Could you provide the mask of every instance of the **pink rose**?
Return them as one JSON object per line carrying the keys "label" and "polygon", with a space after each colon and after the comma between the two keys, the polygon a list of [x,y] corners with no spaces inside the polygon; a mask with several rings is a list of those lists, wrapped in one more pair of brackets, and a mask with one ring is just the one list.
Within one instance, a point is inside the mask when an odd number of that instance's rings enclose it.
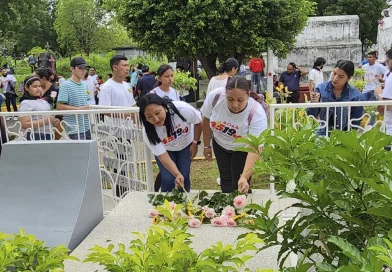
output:
{"label": "pink rose", "polygon": [[55,98],[57,96],[57,92],[53,91],[50,93],[50,96],[51,98]]}
{"label": "pink rose", "polygon": [[247,203],[247,200],[245,195],[240,195],[234,198],[234,203],[233,203],[235,208],[237,209],[241,209],[245,207]]}
{"label": "pink rose", "polygon": [[211,219],[212,218],[216,215],[215,210],[211,208],[209,208],[205,211],[205,215],[206,217]]}
{"label": "pink rose", "polygon": [[178,205],[173,202],[168,203],[170,204],[170,207],[173,211],[176,207]]}
{"label": "pink rose", "polygon": [[215,217],[217,218],[213,218],[211,221],[211,224],[215,227],[223,227],[225,226],[224,222],[225,223],[223,218],[221,217]]}
{"label": "pink rose", "polygon": [[199,219],[193,218],[188,220],[188,225],[192,228],[196,228],[200,227],[201,223]]}
{"label": "pink rose", "polygon": [[149,217],[151,217],[151,218],[155,216],[159,216],[159,212],[155,209],[150,209],[149,212]]}
{"label": "pink rose", "polygon": [[203,208],[202,206],[202,210],[206,211],[210,208],[208,206],[204,206]]}
{"label": "pink rose", "polygon": [[233,217],[234,215],[235,217],[235,211],[234,207],[228,206],[222,211],[222,215],[224,215],[228,217],[229,218]]}
{"label": "pink rose", "polygon": [[182,218],[186,218],[189,216],[181,210],[177,213],[180,214]]}
{"label": "pink rose", "polygon": [[227,226],[230,227],[236,227],[236,221],[235,223],[234,219],[230,218],[227,220]]}
{"label": "pink rose", "polygon": [[227,222],[229,218],[230,217],[224,216],[226,215],[221,215],[220,217],[224,226],[227,226]]}

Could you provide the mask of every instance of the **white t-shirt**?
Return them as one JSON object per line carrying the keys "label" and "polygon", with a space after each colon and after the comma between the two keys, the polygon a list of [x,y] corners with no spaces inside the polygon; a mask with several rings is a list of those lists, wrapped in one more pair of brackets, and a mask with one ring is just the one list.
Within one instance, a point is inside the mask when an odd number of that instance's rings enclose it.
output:
{"label": "white t-shirt", "polygon": [[88,78],[87,79],[93,82],[94,86],[95,85],[98,83],[97,80],[98,75],[92,75],[94,76],[88,75]]}
{"label": "white t-shirt", "polygon": [[95,85],[91,80],[87,79],[88,80],[82,80],[82,82],[85,82],[87,86],[88,90],[87,91],[88,97],[89,95],[89,100],[87,102],[88,105],[94,105],[96,104],[94,95],[95,91]]}
{"label": "white t-shirt", "polygon": [[167,138],[167,131],[165,126],[155,126],[156,131],[161,142],[156,145],[152,145],[149,141],[146,134],[144,126],[143,129],[143,137],[144,141],[149,148],[155,156],[159,156],[163,154],[167,151],[178,151],[182,150],[188,146],[192,143],[194,138],[193,127],[191,124],[199,124],[202,120],[201,113],[192,106],[185,102],[181,101],[173,101],[173,103],[177,108],[181,114],[186,120],[186,122],[182,121],[180,117],[173,113],[172,118],[173,126],[175,129],[175,134]]}
{"label": "white t-shirt", "polygon": [[106,84],[101,85],[100,92],[99,101],[99,105],[110,106],[115,106],[132,107],[136,105],[136,101],[134,99],[132,90],[127,82],[118,83],[113,80],[114,79],[110,79],[104,83]]}
{"label": "white t-shirt", "polygon": [[366,93],[375,89],[375,88],[379,82],[377,78],[376,80],[376,75],[379,77],[384,76],[389,73],[389,71],[386,67],[379,63],[376,63],[372,65],[366,64],[361,67],[366,71],[364,79],[366,83],[366,84],[363,90],[363,93]]}
{"label": "white t-shirt", "polygon": [[160,87],[157,87],[150,91],[150,93],[154,93],[163,98],[163,97],[167,97],[171,99],[173,101],[180,101],[180,97],[179,94],[174,88],[170,87],[169,88],[169,92],[167,92],[163,91]]}
{"label": "white t-shirt", "polygon": [[[252,98],[249,98],[248,104],[245,109],[240,113],[235,114],[230,112],[227,103],[225,88],[219,88],[210,93],[206,98],[201,109],[203,116],[210,119],[210,126],[212,130],[215,141],[222,147],[227,150],[233,151],[238,147],[242,147],[247,145],[240,143],[234,143],[234,140],[238,138],[247,136],[248,134],[253,135],[258,137],[262,132],[268,128],[267,118],[263,107],[256,101]],[[252,118],[250,127],[248,123],[248,117],[252,109],[254,103],[257,103],[258,107]],[[213,107],[212,103],[217,93],[221,93],[216,105]]]}
{"label": "white t-shirt", "polygon": [[[392,99],[392,74],[391,74],[386,78],[385,82],[385,86],[383,91],[382,98],[391,99]],[[384,117],[386,128],[386,134],[391,135],[392,135],[392,110],[387,110]]]}
{"label": "white t-shirt", "polygon": [[3,92],[4,93],[6,93],[7,87],[9,82],[11,81],[15,83],[16,83],[16,79],[13,75],[7,74],[7,76],[5,77],[1,75],[0,76],[0,82],[2,82]]}
{"label": "white t-shirt", "polygon": [[[21,112],[43,111],[51,111],[51,107],[49,103],[43,99],[29,100],[26,99],[21,102],[19,110]],[[50,126],[51,125],[47,124],[46,125],[38,127],[32,131],[28,129],[29,132],[38,133],[51,134]],[[31,119],[34,121],[41,120],[47,117],[46,115],[46,117],[42,115],[36,115],[33,113],[31,113]]]}
{"label": "white t-shirt", "polygon": [[221,80],[217,80],[216,77],[212,77],[210,81],[209,82],[207,90],[207,95],[217,88],[226,87],[228,78]]}
{"label": "white t-shirt", "polygon": [[322,70],[312,69],[311,69],[308,76],[309,80],[310,82],[310,80],[314,81],[315,87],[315,88],[320,84],[324,82],[324,77],[323,72]]}

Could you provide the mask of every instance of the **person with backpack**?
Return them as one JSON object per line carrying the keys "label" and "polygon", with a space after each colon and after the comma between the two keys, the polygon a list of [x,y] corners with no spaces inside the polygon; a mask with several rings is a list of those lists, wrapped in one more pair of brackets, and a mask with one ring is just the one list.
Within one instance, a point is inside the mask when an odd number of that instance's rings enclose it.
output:
{"label": "person with backpack", "polygon": [[[252,90],[258,92],[256,93],[260,93],[260,88],[261,88],[260,84],[261,80],[261,74],[263,71],[265,65],[261,55],[260,59],[255,57],[253,58],[249,61],[249,68],[251,72],[251,78]],[[253,89],[256,84],[256,90]]]}
{"label": "person with backpack", "polygon": [[31,54],[28,58],[28,63],[31,68],[31,72],[33,73],[36,67],[37,60],[34,54]]}
{"label": "person with backpack", "polygon": [[201,109],[203,117],[203,127],[204,155],[207,160],[212,161],[212,148],[213,148],[220,174],[220,185],[223,193],[229,193],[238,189],[241,193],[245,193],[249,190],[252,171],[255,161],[260,158],[258,154],[239,151],[235,151],[239,147],[245,147],[244,144],[235,142],[236,139],[244,137],[248,135],[259,136],[268,126],[266,114],[261,104],[250,97],[250,89],[246,78],[239,76],[235,76],[228,79],[226,87],[216,89],[207,96]]}

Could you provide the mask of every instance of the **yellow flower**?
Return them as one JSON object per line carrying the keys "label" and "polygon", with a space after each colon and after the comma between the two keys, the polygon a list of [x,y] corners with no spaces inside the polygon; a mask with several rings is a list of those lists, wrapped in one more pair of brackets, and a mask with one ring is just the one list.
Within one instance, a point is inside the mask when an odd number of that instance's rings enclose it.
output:
{"label": "yellow flower", "polygon": [[152,222],[155,226],[158,222],[158,216],[154,216],[152,219]]}
{"label": "yellow flower", "polygon": [[91,93],[91,91],[89,90],[87,90],[87,94],[90,95]]}
{"label": "yellow flower", "polygon": [[201,214],[200,222],[203,223],[205,211],[204,209]]}
{"label": "yellow flower", "polygon": [[127,89],[129,93],[132,93],[132,90],[129,88]]}
{"label": "yellow flower", "polygon": [[248,223],[253,225],[254,223],[254,221],[253,220],[249,220]]}

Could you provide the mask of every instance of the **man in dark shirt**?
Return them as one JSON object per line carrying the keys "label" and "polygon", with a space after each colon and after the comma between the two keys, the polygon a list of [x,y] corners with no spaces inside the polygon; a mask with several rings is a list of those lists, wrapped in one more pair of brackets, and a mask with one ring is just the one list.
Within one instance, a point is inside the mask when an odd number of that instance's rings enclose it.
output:
{"label": "man in dark shirt", "polygon": [[150,73],[149,71],[149,67],[145,65],[141,69],[143,74],[141,78],[138,81],[136,87],[137,91],[139,95],[139,99],[148,93],[153,89],[156,82],[155,76]]}
{"label": "man in dark shirt", "polygon": [[288,98],[286,103],[298,103],[299,101],[300,79],[300,78],[308,73],[307,71],[297,66],[296,67],[296,63],[290,62],[287,67],[287,71],[283,72],[280,77],[279,81],[279,85],[281,82],[286,87],[287,87],[289,92],[292,92]]}

